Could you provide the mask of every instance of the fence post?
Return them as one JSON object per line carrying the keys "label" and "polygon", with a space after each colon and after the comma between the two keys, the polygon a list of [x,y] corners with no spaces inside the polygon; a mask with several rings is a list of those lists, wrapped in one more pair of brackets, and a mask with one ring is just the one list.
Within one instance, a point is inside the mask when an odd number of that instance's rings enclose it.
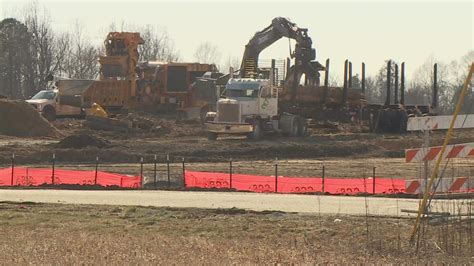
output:
{"label": "fence post", "polygon": [[11,178],[11,186],[14,186],[14,175],[15,159],[15,155],[13,152],[12,156],[11,165],[11,173],[12,171]]}
{"label": "fence post", "polygon": [[232,162],[232,158],[230,158],[229,165],[229,188],[232,189],[232,180],[233,176],[232,178],[233,173]]}
{"label": "fence post", "polygon": [[376,173],[375,170],[376,172],[376,167],[373,167],[373,194],[375,194],[376,183],[375,185],[376,178],[375,173]]}
{"label": "fence post", "polygon": [[140,162],[140,175],[141,185],[143,188],[144,183],[143,172],[144,159],[145,158],[141,157]]}
{"label": "fence post", "polygon": [[156,189],[157,185],[157,156],[155,153],[154,158],[154,186]]}
{"label": "fence post", "polygon": [[56,159],[55,153],[53,153],[52,158],[52,185],[56,184],[55,183],[55,157]]}
{"label": "fence post", "polygon": [[185,168],[185,159],[186,158],[182,157],[182,164],[183,180],[183,186],[185,189],[186,185],[186,181]]}
{"label": "fence post", "polygon": [[167,174],[168,182],[168,186],[169,188],[171,184],[170,177],[170,165],[169,154],[167,154]]}
{"label": "fence post", "polygon": [[325,193],[325,165],[323,165],[322,168],[322,192]]}
{"label": "fence post", "polygon": [[278,157],[276,157],[275,160],[275,193],[279,192],[278,191]]}
{"label": "fence post", "polygon": [[95,172],[95,179],[94,184],[97,185],[98,173],[99,158],[100,157],[96,156]]}

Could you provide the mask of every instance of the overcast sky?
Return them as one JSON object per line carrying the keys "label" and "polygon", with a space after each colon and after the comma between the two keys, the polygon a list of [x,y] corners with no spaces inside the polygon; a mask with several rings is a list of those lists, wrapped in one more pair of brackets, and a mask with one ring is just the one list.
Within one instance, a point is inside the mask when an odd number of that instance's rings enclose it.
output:
{"label": "overcast sky", "polygon": [[[218,46],[223,58],[234,57],[241,58],[245,45],[255,32],[269,25],[273,17],[280,16],[288,17],[299,26],[308,28],[317,52],[317,59],[321,62],[330,57],[332,74],[342,77],[344,59],[349,58],[356,68],[354,72],[358,74],[361,61],[366,62],[368,74],[374,74],[383,64],[384,60],[389,58],[406,62],[408,74],[425,61],[429,56],[433,56],[438,60],[447,62],[458,59],[473,48],[473,15],[474,9],[472,1],[458,2],[423,2],[401,1],[397,2],[379,1],[333,1],[329,2],[313,1],[298,2],[294,1],[242,1],[238,2],[224,1],[175,1],[171,2],[155,1],[65,1],[56,1],[38,0],[48,10],[52,19],[54,29],[61,31],[72,31],[77,20],[84,28],[85,32],[92,42],[99,44],[104,40],[109,26],[112,22],[142,25],[151,24],[165,28],[174,41],[183,61],[194,61],[193,55],[197,46],[202,42],[208,41]],[[0,18],[11,17],[21,17],[21,8],[29,1],[17,0],[0,0]],[[287,58],[289,49],[287,39],[282,39],[273,46],[263,52],[260,58]]]}

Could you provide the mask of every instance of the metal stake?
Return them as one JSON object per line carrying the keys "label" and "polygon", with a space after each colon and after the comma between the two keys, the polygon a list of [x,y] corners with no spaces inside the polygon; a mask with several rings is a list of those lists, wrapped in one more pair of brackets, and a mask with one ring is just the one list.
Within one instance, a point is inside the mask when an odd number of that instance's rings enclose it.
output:
{"label": "metal stake", "polygon": [[170,177],[170,165],[169,154],[167,154],[167,174],[168,182],[168,186],[169,188],[171,184]]}
{"label": "metal stake", "polygon": [[185,160],[183,156],[182,159],[182,164],[183,180],[183,187],[186,187],[186,183],[185,168]]}
{"label": "metal stake", "polygon": [[94,184],[97,185],[98,173],[99,158],[100,157],[96,156],[95,172],[95,180]]}
{"label": "metal stake", "polygon": [[275,193],[279,192],[278,191],[278,157],[276,157],[275,160]]}
{"label": "metal stake", "polygon": [[233,172],[232,165],[232,158],[230,158],[229,165],[229,188],[232,189],[232,176]]}
{"label": "metal stake", "polygon": [[154,158],[154,186],[156,189],[157,185],[157,156],[155,153]]}
{"label": "metal stake", "polygon": [[322,191],[324,194],[325,190],[325,165],[323,165],[322,168]]}
{"label": "metal stake", "polygon": [[141,185],[143,186],[144,181],[143,178],[143,167],[144,161],[143,157],[141,157],[140,162],[140,171]]}
{"label": "metal stake", "polygon": [[56,159],[55,153],[53,153],[52,158],[52,185],[56,184],[55,183],[55,157]]}
{"label": "metal stake", "polygon": [[12,172],[11,177],[11,186],[15,185],[14,184],[14,175],[15,159],[15,155],[13,152],[12,156],[11,165]]}
{"label": "metal stake", "polygon": [[376,171],[376,167],[373,167],[373,194],[375,194],[376,182],[376,174],[375,176]]}

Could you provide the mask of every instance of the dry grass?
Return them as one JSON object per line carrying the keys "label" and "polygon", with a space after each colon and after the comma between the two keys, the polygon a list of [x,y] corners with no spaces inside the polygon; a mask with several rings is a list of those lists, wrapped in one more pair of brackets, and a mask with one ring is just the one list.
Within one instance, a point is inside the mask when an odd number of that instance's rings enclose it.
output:
{"label": "dry grass", "polygon": [[436,238],[428,238],[425,245],[415,254],[415,248],[409,245],[407,240],[413,221],[384,218],[368,218],[369,233],[367,237],[365,217],[331,216],[314,216],[273,212],[256,213],[236,209],[224,210],[182,209],[76,205],[0,203],[0,264],[149,264],[153,263],[168,264],[222,264],[329,263],[345,264],[350,263],[371,263],[386,264],[434,262],[438,263],[463,264],[472,263],[472,250],[467,249],[453,257],[435,247]]}

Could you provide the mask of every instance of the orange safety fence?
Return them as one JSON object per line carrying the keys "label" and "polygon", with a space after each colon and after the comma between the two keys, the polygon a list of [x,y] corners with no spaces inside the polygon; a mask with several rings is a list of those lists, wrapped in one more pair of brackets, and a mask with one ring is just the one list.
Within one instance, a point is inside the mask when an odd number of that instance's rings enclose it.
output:
{"label": "orange safety fence", "polygon": [[374,187],[374,178],[370,177],[366,178],[339,178],[327,177],[323,179],[322,177],[292,177],[278,176],[277,180],[274,176],[263,176],[239,174],[232,174],[232,179],[230,173],[200,172],[192,171],[185,171],[185,186],[188,187],[234,189],[240,191],[265,192],[292,193],[298,193],[325,192],[332,194],[347,194],[352,195],[360,193],[386,194],[405,193],[405,179],[382,178],[376,177]]}
{"label": "orange safety fence", "polygon": [[53,185],[97,185],[105,187],[109,187],[114,186],[122,188],[140,188],[142,182],[140,176],[131,176],[120,174],[98,171],[67,170],[59,169],[52,170],[51,168],[35,168],[16,167],[12,168],[8,168],[0,169],[0,186],[30,186]]}

